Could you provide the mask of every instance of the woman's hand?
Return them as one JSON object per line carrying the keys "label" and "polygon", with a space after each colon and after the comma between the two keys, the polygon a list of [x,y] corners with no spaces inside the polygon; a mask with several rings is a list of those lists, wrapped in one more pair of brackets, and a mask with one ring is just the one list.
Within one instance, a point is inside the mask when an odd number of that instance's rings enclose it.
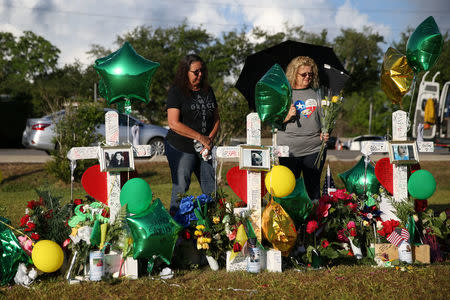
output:
{"label": "woman's hand", "polygon": [[294,117],[297,115],[297,111],[294,105],[292,103],[288,111],[288,113],[284,121],[284,123],[288,122],[289,121]]}
{"label": "woman's hand", "polygon": [[329,139],[329,133],[322,133],[321,131],[320,136],[320,140],[323,141],[327,142]]}

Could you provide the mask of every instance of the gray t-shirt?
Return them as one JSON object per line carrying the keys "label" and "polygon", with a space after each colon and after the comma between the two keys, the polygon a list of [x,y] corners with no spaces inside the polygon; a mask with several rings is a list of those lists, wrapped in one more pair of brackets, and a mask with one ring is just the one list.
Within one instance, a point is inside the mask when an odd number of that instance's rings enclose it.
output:
{"label": "gray t-shirt", "polygon": [[300,113],[297,111],[297,117],[284,125],[286,125],[285,130],[279,130],[277,136],[277,141],[278,145],[285,145],[289,146],[289,150],[290,156],[306,156],[320,151],[321,143],[320,139],[321,125],[321,120],[320,113],[321,105],[318,94],[312,89],[308,88],[309,89],[293,90],[292,97],[292,104],[298,102],[297,105],[300,109]]}

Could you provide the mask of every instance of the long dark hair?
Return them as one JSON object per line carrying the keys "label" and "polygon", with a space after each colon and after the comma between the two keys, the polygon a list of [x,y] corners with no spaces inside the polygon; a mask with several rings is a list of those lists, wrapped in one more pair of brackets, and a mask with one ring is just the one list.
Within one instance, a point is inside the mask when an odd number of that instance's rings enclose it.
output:
{"label": "long dark hair", "polygon": [[176,86],[181,90],[184,95],[189,96],[190,94],[190,85],[188,77],[188,73],[190,69],[191,64],[194,62],[200,62],[202,65],[202,80],[200,85],[200,89],[204,92],[208,92],[210,87],[208,81],[208,71],[206,65],[200,56],[193,54],[189,54],[180,60],[173,83]]}

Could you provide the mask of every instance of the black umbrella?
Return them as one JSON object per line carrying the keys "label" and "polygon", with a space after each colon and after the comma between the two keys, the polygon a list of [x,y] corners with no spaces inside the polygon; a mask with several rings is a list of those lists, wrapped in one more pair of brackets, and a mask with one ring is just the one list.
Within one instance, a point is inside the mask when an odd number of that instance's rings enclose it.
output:
{"label": "black umbrella", "polygon": [[339,70],[325,63],[324,67],[324,71],[327,77],[328,81],[328,87],[331,94],[331,95],[335,95],[339,94],[342,89],[343,89],[345,84],[350,77],[350,76],[345,73],[344,72],[344,71]]}
{"label": "black umbrella", "polygon": [[272,47],[262,50],[247,57],[242,71],[235,86],[243,95],[248,101],[250,109],[255,109],[255,88],[256,84],[267,71],[277,62],[285,71],[290,61],[297,56],[307,56],[312,58],[318,66],[319,74],[319,82],[321,86],[329,87],[329,79],[324,70],[324,65],[326,64],[333,67],[338,70],[346,72],[344,68],[334,52],[332,48],[304,43],[288,40]]}

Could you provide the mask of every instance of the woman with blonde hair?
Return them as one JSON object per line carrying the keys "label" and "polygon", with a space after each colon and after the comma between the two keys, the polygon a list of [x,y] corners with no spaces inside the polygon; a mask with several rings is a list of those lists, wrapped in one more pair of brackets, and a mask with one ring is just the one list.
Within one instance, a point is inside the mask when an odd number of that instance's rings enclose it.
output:
{"label": "woman with blonde hair", "polygon": [[320,179],[326,155],[325,153],[321,162],[319,162],[319,167],[315,166],[315,162],[321,147],[322,140],[328,141],[330,134],[321,132],[320,100],[316,90],[319,86],[318,69],[313,59],[306,56],[298,56],[291,60],[286,70],[286,76],[293,90],[291,106],[284,121],[284,130],[280,130],[277,136],[279,145],[289,145],[289,157],[279,157],[280,164],[289,168],[297,178],[303,174],[306,189],[311,200],[320,199]]}

